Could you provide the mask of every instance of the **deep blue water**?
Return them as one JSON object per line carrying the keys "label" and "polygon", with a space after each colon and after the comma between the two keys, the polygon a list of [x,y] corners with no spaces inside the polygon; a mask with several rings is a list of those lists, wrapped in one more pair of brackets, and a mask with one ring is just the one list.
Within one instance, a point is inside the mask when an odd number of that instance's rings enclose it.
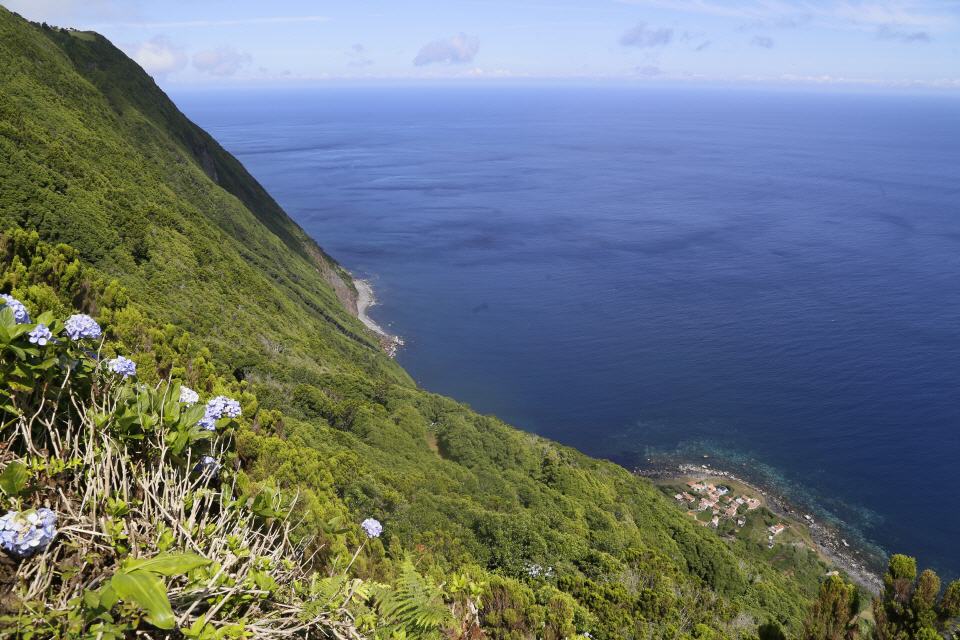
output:
{"label": "deep blue water", "polygon": [[234,152],[298,222],[349,269],[372,279],[382,304],[371,313],[408,341],[399,360],[423,386],[585,451],[630,465],[659,454],[716,455],[767,469],[795,493],[815,501],[889,551],[907,551],[948,574],[960,575],[958,484],[960,452],[960,97],[534,87],[397,88],[175,94],[184,110]]}

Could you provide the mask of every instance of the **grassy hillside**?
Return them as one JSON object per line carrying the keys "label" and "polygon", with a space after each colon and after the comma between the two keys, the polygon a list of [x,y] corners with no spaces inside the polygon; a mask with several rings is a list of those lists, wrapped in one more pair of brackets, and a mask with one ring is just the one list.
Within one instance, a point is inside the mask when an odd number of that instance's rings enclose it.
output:
{"label": "grassy hillside", "polygon": [[0,231],[0,290],[21,299],[32,312],[84,310],[110,326],[105,351],[127,353],[137,362],[140,381],[179,380],[204,394],[229,393],[242,399],[243,415],[236,425],[236,458],[242,480],[297,496],[294,536],[318,551],[311,568],[329,575],[361,540],[361,531],[331,532],[331,518],[353,523],[371,515],[384,522],[383,536],[367,544],[349,571],[360,577],[389,585],[403,579],[410,562],[439,585],[468,574],[483,586],[479,615],[486,636],[496,638],[569,637],[588,630],[594,638],[752,638],[758,624],[772,619],[796,630],[826,568],[806,549],[772,552],[764,546],[726,540],[687,519],[656,488],[619,467],[515,429],[452,400],[419,390],[350,312],[354,290],[346,274],[277,205],[241,165],[205,133],[188,121],[144,72],[100,35],[40,27],[0,9]]}

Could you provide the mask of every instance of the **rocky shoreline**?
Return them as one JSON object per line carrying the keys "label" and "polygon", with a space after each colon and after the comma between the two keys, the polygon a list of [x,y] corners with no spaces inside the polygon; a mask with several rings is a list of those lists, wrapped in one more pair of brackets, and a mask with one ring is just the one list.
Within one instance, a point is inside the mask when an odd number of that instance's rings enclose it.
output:
{"label": "rocky shoreline", "polygon": [[728,478],[752,489],[765,499],[767,508],[777,515],[805,527],[809,532],[819,554],[831,564],[848,575],[852,581],[875,595],[881,592],[883,584],[879,574],[870,564],[876,565],[878,557],[848,542],[837,528],[817,521],[814,517],[800,509],[781,495],[723,469],[718,469],[707,465],[679,464],[634,469],[635,474],[657,481],[689,479],[702,480],[709,478]]}
{"label": "rocky shoreline", "polygon": [[404,345],[404,341],[398,336],[391,334],[384,329],[367,314],[367,310],[376,304],[376,299],[371,284],[366,280],[354,278],[353,282],[357,292],[356,306],[358,319],[369,329],[378,335],[382,347],[389,357],[395,357],[399,349]]}

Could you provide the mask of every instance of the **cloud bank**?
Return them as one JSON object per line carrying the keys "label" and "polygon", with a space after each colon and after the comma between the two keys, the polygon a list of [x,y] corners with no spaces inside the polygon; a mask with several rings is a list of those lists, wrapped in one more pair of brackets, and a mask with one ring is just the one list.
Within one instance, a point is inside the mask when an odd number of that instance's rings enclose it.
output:
{"label": "cloud bank", "polygon": [[235,75],[238,71],[252,62],[252,58],[249,53],[243,52],[228,46],[197,52],[193,57],[193,66],[199,71],[213,75],[223,77]]}
{"label": "cloud bank", "polygon": [[367,47],[359,42],[350,47],[346,54],[348,59],[348,65],[352,67],[366,67],[373,64],[373,60],[369,57]]}
{"label": "cloud bank", "polygon": [[642,48],[650,48],[664,46],[670,43],[674,37],[674,30],[669,28],[660,28],[654,29],[647,26],[646,23],[641,22],[634,27],[628,30],[620,37],[620,45]]}
{"label": "cloud bank", "polygon": [[413,61],[414,66],[422,66],[436,63],[459,64],[472,62],[479,50],[479,43],[478,38],[461,33],[449,38],[436,40],[426,44],[422,47]]}
{"label": "cloud bank", "polygon": [[888,25],[884,25],[877,29],[877,38],[881,40],[890,40],[905,43],[926,43],[931,42],[932,38],[926,31],[912,31],[897,29]]}
{"label": "cloud bank", "polygon": [[785,0],[618,0],[622,3],[638,5],[686,13],[739,19],[750,21],[812,21],[829,28],[848,28],[852,26],[869,26],[892,25],[925,29],[954,26],[956,22],[956,3],[952,0],[887,0],[883,2],[872,0],[811,0],[796,2]]}
{"label": "cloud bank", "polygon": [[168,39],[162,36],[157,36],[138,45],[131,56],[146,72],[153,76],[162,77],[170,73],[181,70],[186,66],[188,58],[183,49],[175,45]]}
{"label": "cloud bank", "polygon": [[135,13],[135,8],[117,0],[4,0],[1,4],[10,10],[18,13],[31,20],[38,21],[44,21],[61,26],[73,26],[74,21],[92,18],[99,19],[108,18],[127,17]]}

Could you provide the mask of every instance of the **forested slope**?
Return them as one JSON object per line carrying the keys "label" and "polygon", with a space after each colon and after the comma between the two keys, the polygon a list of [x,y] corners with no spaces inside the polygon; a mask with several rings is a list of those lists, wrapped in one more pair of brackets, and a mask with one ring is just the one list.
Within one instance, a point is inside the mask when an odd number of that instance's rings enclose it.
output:
{"label": "forested slope", "polygon": [[339,571],[364,534],[356,527],[339,530],[331,522],[354,522],[372,515],[384,523],[383,536],[369,541],[350,569],[357,577],[390,585],[403,578],[407,560],[438,585],[468,575],[482,593],[478,615],[487,637],[569,637],[588,630],[594,638],[752,637],[759,623],[772,620],[797,630],[827,568],[807,548],[769,549],[723,538],[687,518],[649,483],[619,467],[515,429],[454,401],[417,388],[350,311],[354,290],[346,272],[319,249],[232,156],[184,117],[144,72],[100,35],[35,26],[0,8],[0,290],[24,302],[32,313],[86,311],[107,327],[105,353],[127,353],[138,365],[138,380],[153,384],[172,378],[206,395],[228,393],[240,399],[244,410],[234,432],[236,470],[241,481],[295,496],[293,536],[317,550],[310,567],[324,573]]}

